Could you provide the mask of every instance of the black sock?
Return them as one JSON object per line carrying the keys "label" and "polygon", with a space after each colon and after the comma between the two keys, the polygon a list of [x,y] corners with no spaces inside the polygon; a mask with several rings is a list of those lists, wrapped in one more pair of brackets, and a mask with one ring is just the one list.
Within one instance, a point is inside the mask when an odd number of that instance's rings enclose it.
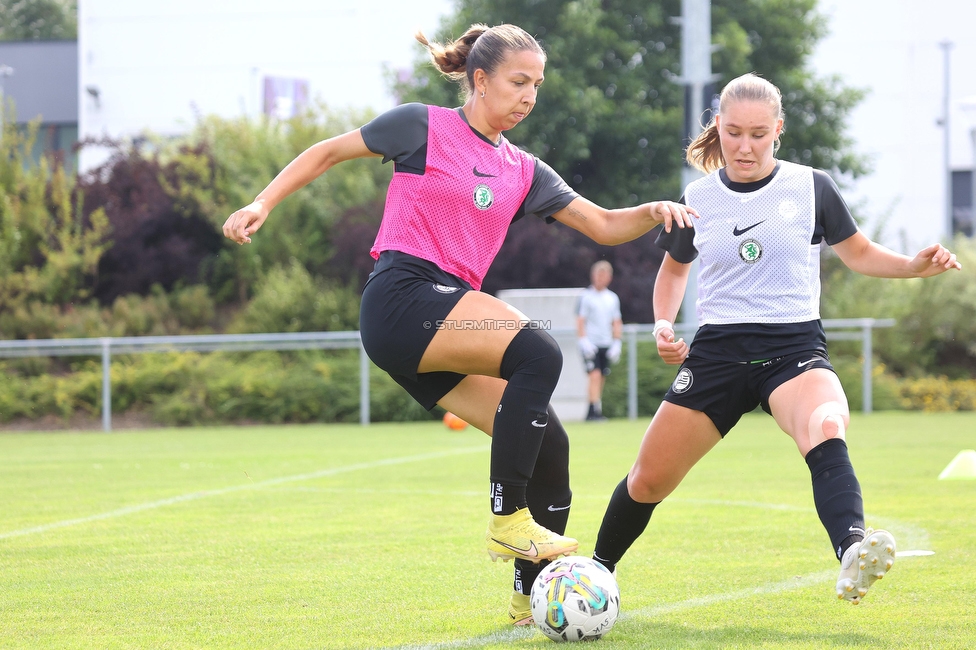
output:
{"label": "black sock", "polygon": [[491,507],[494,514],[510,514],[520,507],[525,507],[524,490],[533,474],[548,422],[548,403],[559,377],[562,365],[562,357],[557,343],[548,333],[533,327],[525,327],[514,337],[502,358],[500,377],[508,381],[495,415],[491,447],[490,478],[492,484]]}
{"label": "black sock", "polygon": [[499,515],[509,515],[515,513],[518,509],[527,508],[526,491],[526,485],[518,485],[510,483],[493,481],[491,484],[491,495],[492,513]]}
{"label": "black sock", "polygon": [[618,485],[612,495],[599,531],[593,555],[593,559],[601,563],[612,572],[625,553],[644,531],[658,502],[650,504],[637,502],[630,497],[627,487],[627,476]]}
{"label": "black sock", "polygon": [[808,453],[805,459],[811,471],[815,506],[821,521],[829,536],[837,558],[841,559],[848,547],[861,541],[865,537],[863,502],[860,487],[850,460],[846,443],[843,439],[833,438],[820,444]]}
{"label": "black sock", "polygon": [[[572,497],[569,481],[569,437],[550,406],[548,410],[549,420],[533,474],[527,485],[526,494],[529,510],[536,522],[557,534],[565,534]],[[533,582],[549,561],[534,563],[526,560],[516,559],[514,589],[524,594],[529,594]]]}

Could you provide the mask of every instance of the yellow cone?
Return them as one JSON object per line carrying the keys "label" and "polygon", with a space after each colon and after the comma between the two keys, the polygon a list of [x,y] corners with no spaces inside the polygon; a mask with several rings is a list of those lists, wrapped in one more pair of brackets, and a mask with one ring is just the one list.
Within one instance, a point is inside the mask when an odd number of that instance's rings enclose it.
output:
{"label": "yellow cone", "polygon": [[949,464],[939,475],[938,479],[976,479],[976,450],[965,450],[958,453],[954,459]]}

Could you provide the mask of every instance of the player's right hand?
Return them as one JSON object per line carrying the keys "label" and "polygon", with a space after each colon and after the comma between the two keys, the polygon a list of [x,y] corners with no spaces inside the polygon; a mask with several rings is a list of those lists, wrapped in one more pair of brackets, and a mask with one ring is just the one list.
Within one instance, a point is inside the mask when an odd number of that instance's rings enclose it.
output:
{"label": "player's right hand", "polygon": [[699,218],[698,212],[693,208],[684,204],[671,201],[657,201],[650,203],[652,215],[657,222],[663,224],[666,232],[670,233],[674,224],[679,228],[693,228],[693,218]]}
{"label": "player's right hand", "polygon": [[670,365],[679,365],[684,362],[689,352],[689,347],[683,338],[676,341],[673,329],[665,328],[659,332],[656,340],[658,352],[664,362]]}
{"label": "player's right hand", "polygon": [[223,233],[225,237],[240,244],[251,243],[250,236],[262,226],[268,215],[268,211],[262,203],[257,201],[231,214],[223,225]]}

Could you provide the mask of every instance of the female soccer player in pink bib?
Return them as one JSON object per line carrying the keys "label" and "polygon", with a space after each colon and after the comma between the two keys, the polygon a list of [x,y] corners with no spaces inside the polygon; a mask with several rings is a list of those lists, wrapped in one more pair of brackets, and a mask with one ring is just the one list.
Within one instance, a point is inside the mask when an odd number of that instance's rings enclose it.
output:
{"label": "female soccer player in pink bib", "polygon": [[492,559],[515,559],[516,579],[508,614],[515,625],[532,622],[527,595],[543,561],[578,550],[577,540],[564,536],[571,498],[568,473],[568,437],[548,403],[561,371],[562,355],[553,338],[507,304],[478,290],[512,223],[526,216],[559,221],[606,245],[631,241],[662,222],[666,229],[689,227],[695,211],[668,200],[608,211],[578,195],[544,162],[509,143],[503,134],[531,114],[544,74],[546,55],[535,39],[518,27],[473,25],[463,36],[448,45],[432,44],[420,33],[416,38],[428,48],[436,67],[463,85],[467,101],[458,109],[408,103],[388,111],[361,128],[311,146],[287,166],[251,204],[232,214],[224,225],[225,237],[247,244],[280,201],[342,161],[371,156],[395,163],[380,229],[370,253],[377,260],[362,297],[360,325],[363,344],[372,361],[387,372],[427,409],[439,405],[490,435],[490,516],[485,543]]}

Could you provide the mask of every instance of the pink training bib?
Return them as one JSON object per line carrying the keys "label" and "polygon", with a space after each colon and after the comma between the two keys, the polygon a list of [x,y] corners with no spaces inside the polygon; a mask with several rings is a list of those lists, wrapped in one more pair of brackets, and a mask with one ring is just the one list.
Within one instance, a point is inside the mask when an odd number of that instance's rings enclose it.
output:
{"label": "pink training bib", "polygon": [[435,263],[443,270],[465,280],[478,290],[507,233],[511,221],[530,190],[535,168],[534,157],[515,147],[503,135],[497,148],[479,137],[455,110],[428,105],[429,124],[426,168],[424,175],[396,172],[389,187],[383,218],[371,252],[375,260],[383,250],[397,250]]}

